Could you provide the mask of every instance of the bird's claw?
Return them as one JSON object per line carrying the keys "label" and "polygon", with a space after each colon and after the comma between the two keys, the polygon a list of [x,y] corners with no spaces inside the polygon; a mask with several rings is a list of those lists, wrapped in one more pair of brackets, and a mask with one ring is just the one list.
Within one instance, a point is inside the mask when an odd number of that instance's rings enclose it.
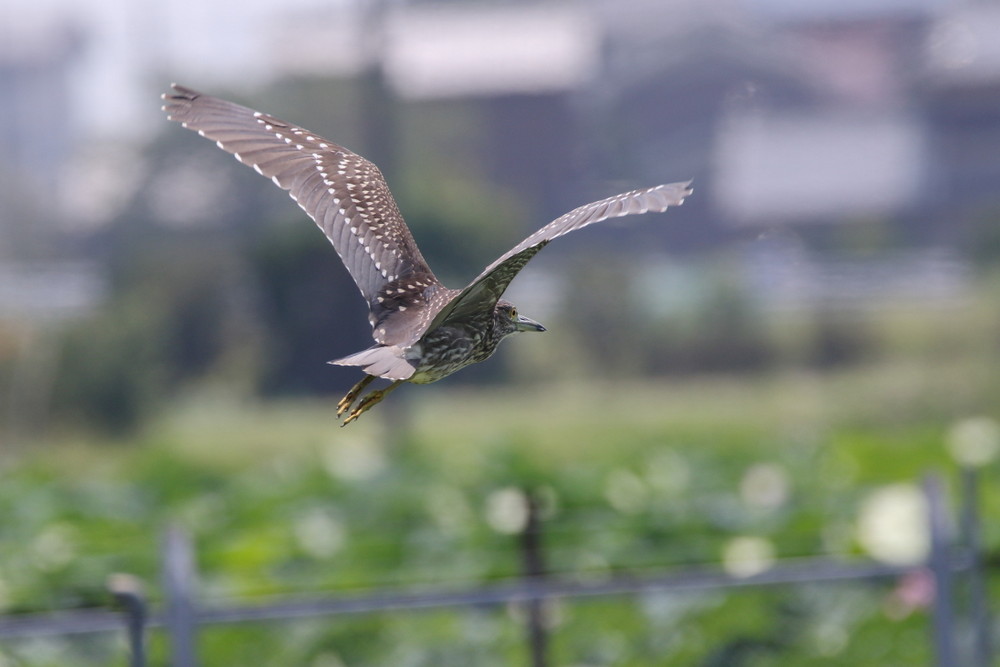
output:
{"label": "bird's claw", "polygon": [[337,417],[340,418],[345,412],[349,410],[351,406],[364,389],[374,380],[373,376],[367,375],[355,384],[337,404]]}
{"label": "bird's claw", "polygon": [[[372,391],[362,398],[352,409],[342,423],[342,427],[356,420],[359,416],[384,399],[386,395],[400,385],[403,381],[395,381],[386,388]],[[340,417],[349,409],[363,389],[375,378],[367,376],[350,390],[338,404],[337,416]]]}
{"label": "bird's claw", "polygon": [[350,407],[354,401],[356,397],[355,393],[350,392],[340,400],[337,405],[337,418],[341,417]]}
{"label": "bird's claw", "polygon": [[375,391],[367,395],[348,415],[341,424],[341,428],[352,422],[378,402],[384,397],[384,391]]}

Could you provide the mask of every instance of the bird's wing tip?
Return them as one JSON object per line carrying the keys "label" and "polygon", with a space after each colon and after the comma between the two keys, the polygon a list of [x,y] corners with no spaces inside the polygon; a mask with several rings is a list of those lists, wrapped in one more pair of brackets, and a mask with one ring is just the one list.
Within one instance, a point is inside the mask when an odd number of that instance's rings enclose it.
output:
{"label": "bird's wing tip", "polygon": [[175,82],[171,82],[170,87],[170,91],[161,95],[163,99],[181,100],[180,99],[192,101],[201,96],[201,93]]}
{"label": "bird's wing tip", "polygon": [[684,198],[691,196],[694,192],[693,183],[693,179],[689,179],[689,180],[685,182],[683,186],[683,190],[681,202],[683,203]]}
{"label": "bird's wing tip", "polygon": [[665,184],[653,188],[654,191],[662,192],[662,194],[668,197],[672,200],[670,204],[676,206],[683,204],[684,200],[694,192],[692,185],[693,179]]}

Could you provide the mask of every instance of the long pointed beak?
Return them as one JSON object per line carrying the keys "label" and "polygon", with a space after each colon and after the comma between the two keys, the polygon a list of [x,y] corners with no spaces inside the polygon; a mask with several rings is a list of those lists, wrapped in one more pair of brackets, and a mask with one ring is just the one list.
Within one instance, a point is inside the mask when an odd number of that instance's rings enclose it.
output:
{"label": "long pointed beak", "polygon": [[547,331],[545,327],[536,321],[521,315],[518,315],[516,322],[516,330],[520,332],[542,332]]}

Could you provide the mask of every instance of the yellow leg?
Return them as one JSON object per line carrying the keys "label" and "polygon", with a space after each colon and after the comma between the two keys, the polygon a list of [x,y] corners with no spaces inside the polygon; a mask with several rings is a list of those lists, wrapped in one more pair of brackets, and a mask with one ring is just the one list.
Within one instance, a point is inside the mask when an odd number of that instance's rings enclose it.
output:
{"label": "yellow leg", "polygon": [[342,416],[351,406],[360,394],[376,377],[367,375],[352,387],[349,391],[339,402],[337,406],[337,417]]}
{"label": "yellow leg", "polygon": [[349,414],[342,424],[344,426],[358,418],[362,414],[381,401],[392,391],[405,381],[399,380],[393,382],[384,389],[373,391],[366,395]]}

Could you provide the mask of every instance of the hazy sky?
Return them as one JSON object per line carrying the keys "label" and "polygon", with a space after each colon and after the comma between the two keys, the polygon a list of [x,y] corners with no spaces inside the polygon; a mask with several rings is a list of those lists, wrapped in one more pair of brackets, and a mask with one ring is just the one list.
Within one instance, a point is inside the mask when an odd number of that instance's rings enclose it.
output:
{"label": "hazy sky", "polygon": [[[42,52],[64,28],[75,26],[85,35],[83,51],[73,73],[74,112],[84,131],[130,137],[148,132],[158,121],[158,95],[173,79],[197,87],[237,88],[262,83],[280,69],[282,58],[314,59],[330,71],[349,64],[350,56],[358,51],[359,31],[349,29],[359,6],[371,6],[371,0],[92,0],[14,0],[0,4],[0,51]],[[832,8],[841,13],[857,12],[861,4],[873,11],[923,10],[948,4],[943,0],[657,0],[695,11],[705,7],[721,10],[744,10],[763,17],[806,12],[818,18]],[[406,4],[398,0],[383,0],[386,5]],[[581,0],[565,5],[578,8],[586,3]],[[631,4],[640,12],[644,2]]]}
{"label": "hazy sky", "polygon": [[0,39],[15,56],[48,50],[65,28],[74,27],[82,31],[85,40],[83,50],[72,74],[77,115],[85,130],[127,135],[147,130],[152,120],[149,107],[158,107],[155,94],[175,78],[188,81],[196,77],[198,86],[216,82],[246,81],[248,85],[266,78],[270,73],[269,58],[283,26],[305,13],[342,11],[354,5],[356,0],[238,0],[170,0],[36,0],[0,3]]}

